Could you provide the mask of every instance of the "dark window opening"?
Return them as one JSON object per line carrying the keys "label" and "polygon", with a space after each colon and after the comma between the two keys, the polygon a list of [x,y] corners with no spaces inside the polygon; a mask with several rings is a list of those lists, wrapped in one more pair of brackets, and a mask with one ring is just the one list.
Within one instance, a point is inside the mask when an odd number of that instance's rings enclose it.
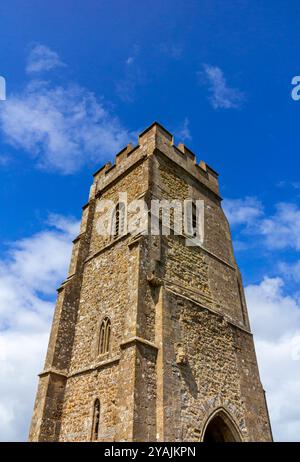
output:
{"label": "dark window opening", "polygon": [[99,399],[96,399],[94,405],[93,416],[92,435],[92,441],[97,441],[98,439],[99,431],[100,413],[100,403]]}
{"label": "dark window opening", "polygon": [[124,234],[125,216],[125,207],[124,203],[119,202],[116,206],[115,210],[114,225],[114,235],[113,233],[114,238],[118,238],[116,237],[121,236]]}

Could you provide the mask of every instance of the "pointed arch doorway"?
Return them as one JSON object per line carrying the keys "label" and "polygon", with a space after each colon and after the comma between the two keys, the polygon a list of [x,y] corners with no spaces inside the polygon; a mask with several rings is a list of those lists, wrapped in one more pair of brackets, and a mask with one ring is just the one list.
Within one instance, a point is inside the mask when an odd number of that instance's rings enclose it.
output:
{"label": "pointed arch doorway", "polygon": [[238,442],[242,441],[239,432],[236,427],[232,420],[227,413],[223,410],[218,410],[209,418],[204,430],[202,442]]}

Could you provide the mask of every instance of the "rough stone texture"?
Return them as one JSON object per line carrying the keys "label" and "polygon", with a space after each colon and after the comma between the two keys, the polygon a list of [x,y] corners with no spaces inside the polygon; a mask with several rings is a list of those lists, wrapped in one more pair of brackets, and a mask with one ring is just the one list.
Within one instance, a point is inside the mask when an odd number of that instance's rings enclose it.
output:
{"label": "rough stone texture", "polygon": [[[59,289],[45,366],[40,378],[30,433],[31,441],[90,441],[92,434],[93,408],[96,399],[100,399],[100,420],[98,441],[203,441],[208,421],[216,414],[231,428],[236,440],[249,441],[270,441],[272,437],[264,393],[260,381],[241,278],[233,253],[229,225],[221,207],[217,173],[203,162],[197,165],[194,154],[183,145],[174,146],[172,135],[155,122],[139,136],[138,147],[128,146],[118,154],[114,165],[107,164],[95,173],[87,204],[83,208],[80,233],[74,243],[68,278]],[[119,192],[126,192],[130,201],[143,198],[149,206],[151,199],[203,199],[205,206],[205,239],[202,247],[187,247],[184,236],[125,235],[114,239],[98,235],[97,226],[102,218],[97,205],[102,198],[117,202]],[[110,317],[112,330],[109,352],[98,354],[100,324],[104,317]]]}

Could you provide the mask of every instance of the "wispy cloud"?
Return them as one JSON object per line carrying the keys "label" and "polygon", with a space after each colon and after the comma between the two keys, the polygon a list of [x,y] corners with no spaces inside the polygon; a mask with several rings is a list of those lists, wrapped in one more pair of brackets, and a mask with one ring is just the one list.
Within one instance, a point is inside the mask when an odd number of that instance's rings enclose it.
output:
{"label": "wispy cloud", "polygon": [[284,202],[276,204],[276,211],[274,215],[264,218],[258,225],[258,232],[265,237],[267,246],[272,249],[280,249],[291,248],[300,251],[300,209],[296,204],[290,203],[282,203]]}
{"label": "wispy cloud", "polygon": [[276,203],[274,207],[276,211],[272,214],[266,215],[263,205],[259,200],[253,197],[247,197],[242,199],[225,199],[223,205],[227,217],[230,223],[233,228],[240,225],[241,229],[240,237],[244,234],[244,237],[260,237],[260,244],[271,250],[293,249],[299,251],[300,249],[300,209],[297,204],[293,203],[285,202]]}
{"label": "wispy cloud", "polygon": [[278,182],[276,186],[280,188],[291,188],[296,190],[300,190],[300,182],[298,181],[290,181],[282,180]]}
{"label": "wispy cloud", "polygon": [[174,134],[178,139],[180,141],[191,141],[192,139],[192,137],[189,126],[189,119],[186,117],[183,121],[178,127],[174,129]]}
{"label": "wispy cloud", "polygon": [[183,53],[183,46],[179,44],[169,43],[165,42],[160,45],[160,51],[168,57],[173,59],[178,60],[182,57]]}
{"label": "wispy cloud", "polygon": [[117,82],[115,86],[117,95],[123,102],[130,103],[134,102],[136,98],[136,89],[139,83],[142,82],[142,75],[139,70],[129,70],[131,71],[126,71],[125,76]]}
{"label": "wispy cloud", "polygon": [[241,225],[249,225],[254,223],[257,219],[263,215],[263,206],[261,202],[255,197],[251,197],[247,197],[242,199],[224,199],[223,204],[222,204],[226,215],[229,221],[232,226]]}
{"label": "wispy cloud", "polygon": [[28,74],[39,73],[44,71],[48,71],[55,68],[60,67],[65,65],[60,59],[58,54],[45,45],[39,44],[35,44],[31,49],[29,55],[27,59],[26,71]]}
{"label": "wispy cloud", "polygon": [[290,263],[284,262],[281,261],[278,266],[278,269],[283,276],[288,280],[290,280],[294,281],[298,283],[300,282],[300,260],[298,260],[298,261]]}
{"label": "wispy cloud", "polygon": [[6,81],[4,77],[0,75],[0,101],[5,101],[6,99]]}
{"label": "wispy cloud", "polygon": [[229,86],[222,70],[218,66],[214,66],[206,64],[204,64],[202,70],[198,74],[199,80],[201,84],[206,84],[208,87],[210,93],[209,100],[211,104],[214,109],[238,109],[245,100],[245,94],[238,89]]}
{"label": "wispy cloud", "polygon": [[132,52],[125,61],[123,69],[123,74],[121,78],[117,80],[115,86],[117,95],[123,102],[132,103],[136,99],[136,95],[137,89],[140,85],[144,85],[147,80],[145,72],[140,66],[138,62],[138,57],[140,50],[139,45],[134,45]]}
{"label": "wispy cloud", "polygon": [[57,171],[64,174],[74,173],[84,165],[102,162],[116,152],[129,141],[130,135],[122,125],[119,119],[111,113],[102,99],[97,98],[95,94],[84,87],[70,83],[63,85],[57,85],[49,81],[31,80],[21,93],[11,94],[5,105],[1,105],[0,116],[0,127],[7,143],[18,149],[22,149],[34,157],[39,167]]}
{"label": "wispy cloud", "polygon": [[41,370],[46,350],[53,310],[53,303],[50,298],[55,292],[57,285],[65,278],[70,257],[71,242],[78,231],[79,224],[76,220],[52,214],[48,224],[43,231],[21,240],[11,243],[8,253],[0,261],[0,421],[0,433],[2,441],[19,441],[27,438],[33,407],[34,395],[37,384],[37,374]]}
{"label": "wispy cloud", "polygon": [[133,64],[135,60],[136,59],[132,56],[129,56],[126,60],[126,64],[129,66]]}

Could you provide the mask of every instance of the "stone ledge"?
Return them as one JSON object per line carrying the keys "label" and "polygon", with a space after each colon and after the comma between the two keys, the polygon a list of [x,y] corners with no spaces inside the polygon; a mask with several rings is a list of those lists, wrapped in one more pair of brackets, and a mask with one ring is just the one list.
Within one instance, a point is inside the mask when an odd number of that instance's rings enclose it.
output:
{"label": "stone ledge", "polygon": [[77,235],[78,236],[74,238],[72,242],[73,242],[74,245],[77,241],[78,241],[84,236],[86,232],[84,231],[80,233]]}
{"label": "stone ledge", "polygon": [[147,235],[140,233],[132,237],[128,244],[129,249],[130,248],[137,244],[146,236],[147,236]]}
{"label": "stone ledge", "polygon": [[95,370],[100,369],[113,364],[119,362],[120,358],[119,354],[118,356],[113,357],[96,363],[94,363],[89,366],[85,368],[79,369],[69,373],[68,378],[74,377],[74,376],[78,375]]}
{"label": "stone ledge", "polygon": [[110,242],[102,247],[97,251],[85,259],[84,264],[85,264],[102,253],[107,250],[111,247],[122,240],[129,237],[130,233],[127,233],[123,235],[111,240]]}
{"label": "stone ledge", "polygon": [[153,343],[147,340],[137,336],[134,336],[125,341],[120,344],[120,348],[123,349],[128,347],[133,344],[137,344],[139,343],[149,347],[153,349],[158,350],[158,347]]}
{"label": "stone ledge", "polygon": [[63,370],[59,370],[52,367],[47,369],[46,369],[39,374],[37,375],[40,377],[41,377],[52,374],[55,375],[61,376],[67,379],[68,375],[67,371]]}
{"label": "stone ledge", "polygon": [[221,263],[228,267],[234,271],[236,271],[236,267],[222,258],[218,256],[206,248],[202,246],[199,246],[203,251],[213,258],[217,260]]}
{"label": "stone ledge", "polygon": [[71,273],[73,274],[68,275],[68,276],[61,284],[57,289],[57,291],[58,293],[63,291],[63,290],[68,284],[77,274],[76,272]]}

